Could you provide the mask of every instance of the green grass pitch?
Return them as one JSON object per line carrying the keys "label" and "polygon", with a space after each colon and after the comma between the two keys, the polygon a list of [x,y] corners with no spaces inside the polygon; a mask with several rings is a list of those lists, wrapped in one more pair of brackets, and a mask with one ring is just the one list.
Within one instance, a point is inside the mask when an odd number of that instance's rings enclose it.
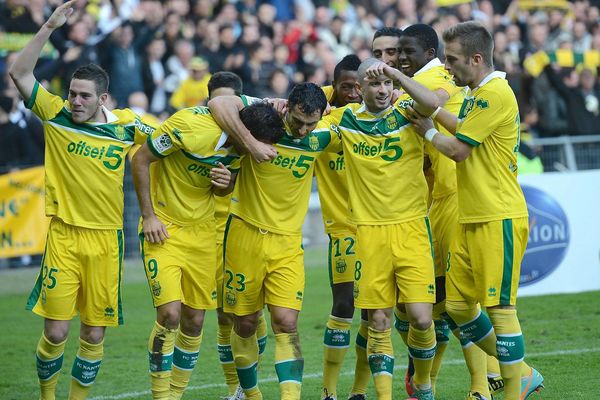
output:
{"label": "green grass pitch", "polygon": [[[519,315],[525,336],[527,360],[545,375],[546,389],[532,396],[531,400],[572,399],[600,399],[600,291],[579,294],[546,296],[519,299]],[[115,329],[108,329],[105,344],[105,357],[96,383],[91,391],[90,399],[149,399],[149,378],[147,372],[147,339],[155,316],[147,285],[140,262],[128,262],[126,266],[123,294],[125,325]],[[36,269],[0,272],[0,311],[1,321],[0,352],[0,399],[38,399],[38,392],[34,352],[42,327],[42,320],[23,308],[35,278]],[[327,272],[325,268],[326,252],[322,249],[312,249],[306,252],[306,284],[304,310],[300,315],[299,329],[305,362],[303,399],[320,399],[323,331],[331,303]],[[216,350],[216,316],[214,312],[207,312],[201,356],[184,399],[220,399],[226,392]],[[464,400],[468,387],[468,377],[457,341],[452,338],[438,382],[438,400]],[[265,399],[278,399],[278,387],[273,365],[274,340],[270,333],[264,360],[258,376]],[[78,320],[73,320],[57,391],[57,399],[65,399],[67,395],[70,370],[77,346]],[[402,384],[405,370],[406,351],[398,335],[394,333],[394,346],[396,357],[396,370],[394,382],[394,399],[406,399]],[[340,400],[345,399],[352,384],[352,371],[355,358],[352,346],[347,355],[338,387]],[[374,399],[375,395],[371,384],[368,398]],[[357,312],[352,334],[354,338],[358,316]]]}

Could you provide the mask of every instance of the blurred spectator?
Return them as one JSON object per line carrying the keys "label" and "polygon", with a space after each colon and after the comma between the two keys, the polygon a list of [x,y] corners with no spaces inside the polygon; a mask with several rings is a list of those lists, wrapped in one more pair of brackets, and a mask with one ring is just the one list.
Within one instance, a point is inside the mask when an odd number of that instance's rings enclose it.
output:
{"label": "blurred spectator", "polygon": [[533,96],[532,100],[537,106],[539,117],[538,129],[540,137],[551,137],[566,134],[568,130],[568,115],[567,106],[565,101],[551,85],[546,75],[543,74],[535,80],[532,86],[532,92]]}
{"label": "blurred spectator", "polygon": [[275,68],[273,61],[272,51],[268,45],[264,43],[254,43],[248,47],[249,58],[242,68],[240,75],[244,83],[244,92],[252,96],[262,97],[262,93],[268,89],[270,76]]}
{"label": "blurred spectator", "polygon": [[207,61],[199,57],[193,57],[189,64],[189,77],[183,81],[173,94],[170,100],[170,106],[176,110],[201,105],[208,97],[208,88],[207,86],[211,76],[209,72],[209,66]]}
{"label": "blurred spectator", "polygon": [[170,96],[188,76],[189,72],[188,71],[189,64],[194,55],[194,48],[192,43],[184,38],[177,41],[175,47],[175,51],[173,55],[169,57],[166,63],[167,71],[168,75],[165,79],[164,87],[166,92]]}
{"label": "blurred spectator", "polygon": [[160,120],[154,115],[149,112],[149,104],[148,99],[144,92],[135,92],[129,95],[128,102],[128,107],[141,118],[142,121],[148,125],[158,127],[160,124]]}
{"label": "blurred spectator", "polygon": [[556,66],[552,65],[545,68],[545,73],[551,84],[557,91],[567,104],[568,130],[568,134],[579,135],[585,135],[598,134],[600,130],[600,89],[596,81],[595,71],[585,67],[576,69],[572,69],[561,79],[555,70]]}
{"label": "blurred spectator", "polygon": [[276,68],[271,74],[269,80],[269,85],[263,93],[264,94],[260,97],[279,98],[286,99],[289,93],[290,87],[290,81],[288,75],[282,69]]}
{"label": "blurred spectator", "polygon": [[7,0],[0,5],[0,25],[3,31],[15,33],[36,33],[45,21],[44,8],[46,4],[46,0]]}
{"label": "blurred spectator", "polygon": [[127,22],[114,31],[111,37],[112,43],[108,50],[109,56],[107,64],[107,71],[112,82],[111,93],[114,97],[117,103],[118,108],[126,107],[128,98],[131,93],[144,90],[143,77],[142,70],[144,57],[143,52],[146,46],[151,40],[157,27],[148,26],[144,23],[136,24],[136,31],[131,23]]}
{"label": "blurred spectator", "polygon": [[165,40],[161,37],[155,37],[146,48],[146,57],[143,64],[142,71],[144,86],[144,92],[150,103],[150,110],[152,113],[159,114],[167,108],[167,96],[165,88],[165,81],[167,73],[166,69],[162,61],[162,59],[166,51]]}

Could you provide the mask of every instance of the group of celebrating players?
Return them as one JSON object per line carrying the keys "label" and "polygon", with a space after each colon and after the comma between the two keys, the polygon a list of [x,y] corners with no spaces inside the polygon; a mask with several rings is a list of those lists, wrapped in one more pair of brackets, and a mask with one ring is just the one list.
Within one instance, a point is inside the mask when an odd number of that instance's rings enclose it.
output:
{"label": "group of celebrating players", "polygon": [[54,399],[70,321],[78,312],[81,318],[79,349],[73,365],[69,399],[85,399],[102,363],[105,328],[122,323],[120,287],[123,264],[122,228],[124,159],[135,144],[141,145],[132,158],[132,169],[141,211],[140,248],[157,317],[147,343],[152,394],[154,399],[180,399],[199,357],[205,311],[217,307],[219,356],[231,399],[262,399],[256,372],[268,332],[263,310],[267,304],[275,340],[275,366],[282,400],[300,399],[304,364],[297,325],[305,285],[301,226],[308,209],[312,178],[316,176],[329,248],[328,265],[333,304],[325,329],[322,399],[336,399],[338,375],[351,341],[350,328],[355,307],[361,309],[361,324],[356,336],[356,369],[348,399],[364,399],[372,376],[378,399],[392,399],[394,356],[391,339],[392,321],[408,348],[409,358],[405,387],[412,399],[434,399],[438,372],[451,332],[459,339],[471,377],[467,399],[484,400],[503,389],[505,400],[524,400],[543,386],[543,376],[524,362],[524,342],[515,308],[520,268],[528,237],[528,209],[516,178],[520,120],[516,99],[502,72],[494,71],[492,60],[493,43],[490,33],[477,22],[461,23],[444,31],[445,67],[438,57],[438,36],[430,26],[416,23],[403,31],[385,27],[374,34],[372,58],[362,61],[349,54],[335,68],[333,86],[322,88],[310,83],[296,85],[286,99],[265,101],[244,96],[240,79],[231,72],[215,73],[209,84],[210,104],[180,110],[157,127],[146,124],[130,110],[107,110],[108,75],[93,63],[74,72],[66,102],[45,90],[34,77],[33,68],[51,33],[67,22],[73,0],[58,7],[14,62],[9,72],[26,103],[44,122],[46,141],[46,213],[51,219],[42,267],[27,307],[44,318],[44,329],[35,355],[42,400]]}

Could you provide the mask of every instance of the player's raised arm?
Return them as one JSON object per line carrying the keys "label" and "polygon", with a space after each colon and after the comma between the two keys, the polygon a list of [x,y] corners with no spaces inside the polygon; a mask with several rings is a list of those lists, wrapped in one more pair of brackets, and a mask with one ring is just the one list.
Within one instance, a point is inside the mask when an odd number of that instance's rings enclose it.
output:
{"label": "player's raised arm", "polygon": [[9,74],[24,100],[27,103],[32,93],[36,80],[33,74],[33,71],[43,47],[46,43],[54,30],[64,25],[68,18],[73,12],[72,4],[77,0],[70,0],[57,8],[32,39],[19,54],[15,61],[9,69]]}
{"label": "player's raised arm", "polygon": [[153,209],[150,188],[150,164],[161,159],[152,153],[147,143],[144,143],[141,147],[135,154],[132,160],[132,174],[140,208],[142,217],[142,227],[146,240],[151,243],[161,243],[169,237],[167,230],[165,226],[156,215]]}
{"label": "player's raised arm", "polygon": [[413,98],[416,104],[416,110],[423,115],[429,116],[437,109],[440,104],[440,101],[434,92],[431,91],[424,86],[400,71],[382,62],[378,61],[369,66],[365,71],[366,75],[372,78],[377,78],[378,76],[385,75],[395,81],[398,81],[405,92]]}
{"label": "player's raised arm", "polygon": [[256,140],[242,122],[239,115],[239,111],[245,107],[240,97],[234,96],[218,96],[209,101],[208,105],[214,118],[224,131],[231,135],[238,144],[254,158],[256,162],[268,161],[275,158],[277,153],[273,146]]}

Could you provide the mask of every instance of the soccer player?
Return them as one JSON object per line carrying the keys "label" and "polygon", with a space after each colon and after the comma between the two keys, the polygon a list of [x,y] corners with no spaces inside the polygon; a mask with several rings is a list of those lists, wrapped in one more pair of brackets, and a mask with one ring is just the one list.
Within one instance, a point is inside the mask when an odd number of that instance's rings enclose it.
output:
{"label": "soccer player", "polygon": [[[448,29],[443,33],[446,55],[446,67],[459,86],[468,86],[470,90],[457,116],[441,110],[435,118],[455,136],[440,134],[429,119],[414,119],[414,123],[420,127],[419,133],[439,151],[457,162],[457,181],[459,226],[452,244],[447,271],[447,312],[460,327],[462,334],[489,354],[498,357],[504,385],[504,398],[508,400],[524,399],[543,386],[543,376],[524,362],[524,341],[516,311],[516,301],[521,262],[528,240],[528,214],[524,196],[517,180],[516,153],[519,149],[520,123],[516,99],[502,72],[494,70],[492,58],[493,42],[491,34],[478,22],[465,22]],[[486,307],[489,318],[477,306]]]}
{"label": "soccer player", "polygon": [[[199,106],[183,109],[166,120],[152,135],[136,154],[132,161],[134,181],[142,214],[140,238],[143,262],[157,315],[148,344],[153,399],[179,399],[183,394],[199,355],[205,310],[216,308],[216,234],[213,195],[226,195],[231,192],[235,178],[229,168],[235,170],[240,161],[229,137],[213,119],[208,108]],[[270,144],[278,141],[283,136],[283,125],[276,110],[268,103],[258,103],[240,110],[240,118],[256,139]]]}
{"label": "soccer player", "polygon": [[394,68],[399,68],[398,61],[398,47],[400,38],[402,34],[402,30],[394,27],[384,27],[377,30],[374,35],[372,43],[372,51],[373,57],[381,61]]}
{"label": "soccer player", "polygon": [[95,381],[103,356],[103,341],[106,327],[119,325],[123,321],[120,286],[123,263],[123,180],[126,155],[134,142],[142,143],[146,135],[155,129],[144,125],[130,109],[108,111],[104,104],[108,97],[108,76],[104,70],[92,64],[77,69],[71,78],[67,102],[49,93],[36,79],[33,72],[41,50],[54,30],[62,26],[73,11],[73,1],[68,1],[57,8],[19,55],[10,69],[9,73],[27,106],[44,121],[46,148],[45,157],[46,179],[46,213],[51,219],[41,270],[27,303],[27,308],[44,318],[44,330],[36,349],[36,363],[42,400],[55,399],[55,389],[63,362],[63,355],[71,319],[79,312],[80,317],[79,350],[72,366],[69,399],[84,399]]}
{"label": "soccer player", "polygon": [[[350,344],[350,327],[354,313],[353,292],[356,234],[356,227],[348,222],[346,214],[348,194],[345,172],[344,155],[333,152],[324,152],[316,160],[315,173],[326,232],[329,237],[329,248],[328,267],[333,300],[332,310],[325,329],[324,342],[323,390],[321,395],[325,399],[335,399],[337,395],[336,385],[345,354]],[[333,84],[330,91],[323,88],[331,107],[342,107],[350,103],[360,103],[361,99],[357,87],[357,71],[361,61],[356,55],[347,55],[335,67]],[[357,335],[356,342],[357,359],[354,382],[349,399],[364,399],[370,377],[370,372],[366,356],[367,323],[365,318]]]}
{"label": "soccer player", "polygon": [[[280,385],[281,400],[299,399],[304,365],[297,328],[297,321],[304,294],[304,271],[301,226],[307,211],[315,160],[320,153],[340,144],[325,124],[317,126],[327,105],[326,98],[319,87],[309,82],[294,86],[288,98],[288,110],[283,118],[287,134],[275,145],[279,155],[271,162],[257,163],[246,157],[241,160],[241,173],[238,178],[230,208],[231,215],[225,233],[224,311],[233,314],[234,328],[231,340],[232,350],[240,383],[247,399],[262,399],[257,377],[258,346],[256,334],[258,314],[267,303],[271,316],[271,324],[275,337],[275,367]],[[243,106],[241,98],[224,96],[213,99],[209,104],[217,120],[227,132],[235,131],[240,136],[247,134],[239,124],[236,109]]]}
{"label": "soccer player", "polygon": [[[225,196],[218,196],[214,197],[217,241],[216,251],[217,255],[216,285],[217,289],[217,315],[218,319],[217,346],[219,357],[228,390],[228,400],[243,399],[243,392],[239,384],[231,349],[231,332],[233,328],[233,323],[230,316],[223,312],[222,294],[223,282],[223,240],[226,223],[229,215],[229,209],[232,193]],[[239,76],[232,72],[222,71],[212,75],[208,83],[209,99],[221,96],[238,96],[242,98],[245,106],[248,102],[248,97],[242,96],[243,84]],[[259,359],[266,347],[267,337],[267,329],[264,315],[261,311],[257,328],[257,334],[259,349]]]}
{"label": "soccer player", "polygon": [[[432,386],[434,390],[443,355],[449,341],[450,324],[461,342],[464,355],[471,377],[471,388],[467,399],[490,399],[486,374],[487,355],[471,342],[460,338],[458,327],[445,313],[445,274],[449,249],[455,233],[458,219],[456,187],[456,167],[455,162],[439,153],[427,141],[424,148],[428,157],[426,163],[432,168],[434,180],[431,205],[429,211],[433,241],[436,278],[436,303],[433,310],[437,346],[431,372]],[[439,46],[437,33],[430,26],[423,24],[414,24],[404,30],[400,39],[398,54],[400,68],[408,76],[413,78],[435,93],[444,109],[457,116],[464,99],[464,90],[456,85],[437,56]],[[406,342],[408,322],[403,309],[399,306],[396,310],[396,326]],[[411,357],[409,359],[407,389],[411,395],[410,378],[414,370]],[[436,128],[445,134],[450,135],[439,123]],[[405,107],[411,102],[403,101],[400,106]],[[409,96],[405,94],[404,101]]]}
{"label": "soccer player", "polygon": [[358,68],[358,78],[363,104],[349,104],[340,116],[335,110],[328,119],[341,136],[346,165],[349,196],[348,212],[350,222],[357,225],[356,261],[354,267],[354,290],[355,306],[367,310],[369,319],[367,350],[369,364],[374,380],[378,399],[391,399],[394,358],[391,337],[391,323],[392,309],[397,302],[405,303],[410,323],[408,345],[415,362],[415,396],[420,400],[433,398],[429,375],[435,350],[435,336],[432,320],[432,305],[435,301],[435,283],[430,232],[426,204],[427,186],[423,172],[423,140],[411,138],[411,126],[398,102],[391,106],[393,82],[397,81],[406,92],[412,94],[419,108],[425,115],[429,115],[439,105],[436,96],[397,70],[375,59],[366,59]]}

